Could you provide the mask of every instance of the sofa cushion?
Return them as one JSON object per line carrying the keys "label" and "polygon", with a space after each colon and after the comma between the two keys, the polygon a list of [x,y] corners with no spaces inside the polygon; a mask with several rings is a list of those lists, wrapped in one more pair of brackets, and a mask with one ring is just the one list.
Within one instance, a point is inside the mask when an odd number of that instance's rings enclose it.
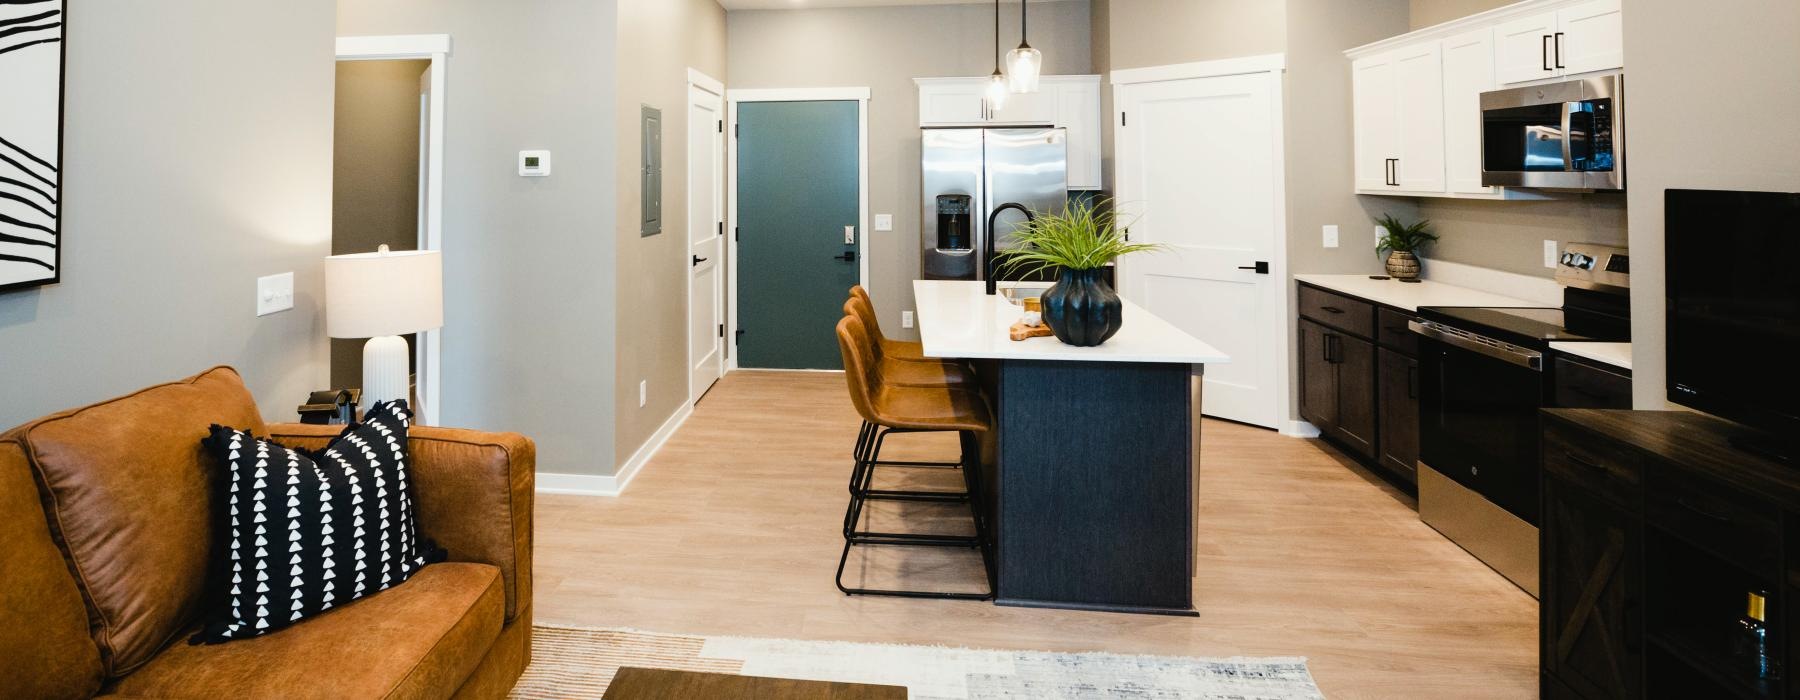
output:
{"label": "sofa cushion", "polygon": [[236,429],[214,425],[205,445],[228,470],[227,511],[221,519],[226,597],[195,641],[217,643],[263,635],[324,611],[403,582],[428,563],[443,560],[443,551],[418,538],[407,437],[411,414],[402,402],[381,402],[370,408],[368,420],[350,427],[318,453],[303,453]]}
{"label": "sofa cushion", "polygon": [[89,633],[88,614],[79,590],[59,549],[52,539],[22,445],[15,441],[0,440],[0,534],[0,572],[4,572],[0,595],[0,623],[0,678],[5,680],[0,694],[34,698],[84,698],[96,692],[103,681],[99,652]]}
{"label": "sofa cushion", "polygon": [[169,698],[392,698],[448,697],[470,676],[499,636],[504,612],[504,596],[498,568],[480,563],[444,563],[427,566],[404,584],[303,620],[279,632],[220,645],[173,645],[136,672],[115,682],[107,691],[122,696]]}
{"label": "sofa cushion", "polygon": [[205,585],[214,548],[213,513],[223,472],[200,446],[212,423],[245,426],[263,435],[266,431],[256,405],[235,370],[217,368],[188,379],[145,389],[132,395],[41,419],[18,430],[35,470],[50,528],[74,571],[93,620],[92,632],[109,678],[123,675],[146,662],[202,612]]}

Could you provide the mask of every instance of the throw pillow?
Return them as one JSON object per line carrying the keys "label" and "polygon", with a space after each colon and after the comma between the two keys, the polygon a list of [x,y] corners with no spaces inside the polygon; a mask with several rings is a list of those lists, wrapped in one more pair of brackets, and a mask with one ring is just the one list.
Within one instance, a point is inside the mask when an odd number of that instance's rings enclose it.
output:
{"label": "throw pillow", "polygon": [[226,591],[224,605],[190,642],[217,643],[261,635],[405,581],[425,564],[443,559],[443,551],[417,538],[416,515],[410,482],[407,431],[412,414],[401,401],[372,405],[364,422],[349,427],[318,453],[287,448],[246,431],[214,425],[204,444],[224,464],[230,479],[221,535],[230,564],[220,569]]}

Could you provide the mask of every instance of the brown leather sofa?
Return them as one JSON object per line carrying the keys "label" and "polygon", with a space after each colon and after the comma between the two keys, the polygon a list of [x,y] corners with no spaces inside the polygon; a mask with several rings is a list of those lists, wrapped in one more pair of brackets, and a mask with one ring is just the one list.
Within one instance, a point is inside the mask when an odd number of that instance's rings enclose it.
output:
{"label": "brown leather sofa", "polygon": [[262,637],[203,647],[186,643],[213,599],[205,583],[218,547],[212,510],[220,506],[221,467],[201,450],[210,423],[242,427],[292,446],[321,447],[342,427],[264,423],[237,372],[224,367],[92,406],[49,416],[0,435],[0,696],[39,698],[129,697],[158,698],[504,698],[530,660],[534,444],[523,436],[415,426],[410,435],[420,530],[449,552],[449,561],[428,566],[403,584]]}

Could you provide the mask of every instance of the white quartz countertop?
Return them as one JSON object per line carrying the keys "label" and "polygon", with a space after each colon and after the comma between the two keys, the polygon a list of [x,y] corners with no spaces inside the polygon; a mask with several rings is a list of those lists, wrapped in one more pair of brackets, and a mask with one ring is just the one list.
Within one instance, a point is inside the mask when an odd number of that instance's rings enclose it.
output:
{"label": "white quartz countertop", "polygon": [[941,358],[1206,364],[1229,363],[1227,355],[1129,301],[1123,302],[1121,330],[1100,346],[1083,348],[1067,345],[1050,336],[1011,341],[1008,328],[1023,316],[1023,309],[1006,301],[1002,295],[987,296],[982,282],[921,280],[913,282],[919,329],[925,356]]}
{"label": "white quartz countertop", "polygon": [[1632,348],[1629,342],[1600,342],[1552,341],[1548,346],[1553,350],[1627,370],[1632,370]]}
{"label": "white quartz countertop", "polygon": [[1410,311],[1427,306],[1535,307],[1542,307],[1546,305],[1518,298],[1427,280],[1416,283],[1406,283],[1391,279],[1375,280],[1366,275],[1330,274],[1297,274],[1296,280],[1351,296]]}

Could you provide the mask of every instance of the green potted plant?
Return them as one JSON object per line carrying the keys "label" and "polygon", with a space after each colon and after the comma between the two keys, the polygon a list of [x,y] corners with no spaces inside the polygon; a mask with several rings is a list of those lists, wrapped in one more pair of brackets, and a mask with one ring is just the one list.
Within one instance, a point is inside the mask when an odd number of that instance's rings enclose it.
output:
{"label": "green potted plant", "polygon": [[1375,220],[1384,232],[1377,241],[1378,251],[1387,253],[1385,263],[1387,272],[1391,277],[1404,282],[1417,281],[1421,270],[1420,261],[1417,254],[1439,237],[1429,231],[1429,220],[1421,220],[1410,225],[1402,223],[1398,218],[1390,214],[1385,214]]}
{"label": "green potted plant", "polygon": [[1108,202],[1076,201],[1061,214],[1039,214],[1013,231],[1012,238],[1018,246],[1000,253],[1004,259],[1000,269],[1006,272],[1055,273],[1058,281],[1040,296],[1044,321],[1060,341],[1075,346],[1097,346],[1115,334],[1122,325],[1121,300],[1104,278],[1104,267],[1123,255],[1165,249],[1165,245],[1128,242],[1120,232]]}

